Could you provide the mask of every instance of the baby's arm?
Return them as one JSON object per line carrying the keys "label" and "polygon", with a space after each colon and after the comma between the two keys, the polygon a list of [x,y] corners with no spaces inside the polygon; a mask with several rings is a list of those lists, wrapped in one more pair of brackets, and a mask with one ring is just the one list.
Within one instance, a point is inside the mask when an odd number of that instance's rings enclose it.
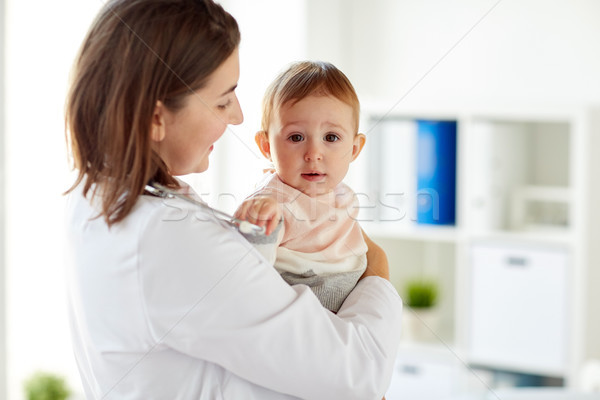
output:
{"label": "baby's arm", "polygon": [[273,196],[262,194],[246,200],[240,205],[234,215],[237,218],[247,221],[265,228],[265,234],[268,236],[275,230],[282,216],[281,206]]}

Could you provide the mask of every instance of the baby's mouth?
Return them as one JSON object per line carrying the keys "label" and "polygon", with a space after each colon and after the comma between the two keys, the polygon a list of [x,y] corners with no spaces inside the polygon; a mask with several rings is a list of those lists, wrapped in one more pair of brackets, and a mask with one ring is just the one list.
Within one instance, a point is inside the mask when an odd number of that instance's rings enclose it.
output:
{"label": "baby's mouth", "polygon": [[327,175],[325,174],[315,172],[311,172],[309,173],[302,173],[301,175],[305,180],[312,181],[318,181],[324,179],[324,177]]}

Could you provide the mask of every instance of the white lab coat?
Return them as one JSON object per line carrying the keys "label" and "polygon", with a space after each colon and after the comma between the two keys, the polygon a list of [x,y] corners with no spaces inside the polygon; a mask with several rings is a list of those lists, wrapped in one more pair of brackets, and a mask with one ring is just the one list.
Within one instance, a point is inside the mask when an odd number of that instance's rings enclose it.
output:
{"label": "white lab coat", "polygon": [[401,300],[389,282],[376,276],[363,279],[349,296],[336,316],[325,309],[305,285],[289,286],[241,235],[208,213],[181,199],[167,200],[142,195],[129,217],[109,229],[93,207],[77,189],[69,196],[67,225],[69,245],[68,256],[69,306],[75,354],[87,399],[163,399],[167,400],[186,399],[381,399],[389,383],[400,334]]}

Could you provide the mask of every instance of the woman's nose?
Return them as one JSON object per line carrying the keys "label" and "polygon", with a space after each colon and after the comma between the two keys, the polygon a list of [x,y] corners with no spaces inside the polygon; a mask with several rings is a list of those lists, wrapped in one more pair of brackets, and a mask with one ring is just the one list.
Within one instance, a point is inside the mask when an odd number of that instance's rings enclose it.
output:
{"label": "woman's nose", "polygon": [[241,107],[237,98],[237,96],[235,96],[235,100],[231,110],[230,120],[229,123],[233,125],[237,125],[242,123],[243,121],[243,113],[241,109]]}

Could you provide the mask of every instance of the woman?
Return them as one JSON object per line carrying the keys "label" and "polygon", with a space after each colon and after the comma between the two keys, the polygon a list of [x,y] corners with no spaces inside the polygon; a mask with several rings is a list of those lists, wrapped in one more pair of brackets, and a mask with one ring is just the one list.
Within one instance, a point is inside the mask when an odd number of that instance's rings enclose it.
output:
{"label": "woman", "polygon": [[195,197],[190,188],[173,176],[205,171],[214,142],[223,134],[227,124],[241,124],[243,117],[235,92],[239,73],[238,46],[240,38],[236,21],[212,0],[109,0],[92,25],[76,61],[66,114],[69,142],[79,177],[69,192],[68,232],[69,238],[69,301],[75,353],[87,398],[118,399],[353,399],[380,399],[389,383],[399,335],[401,301],[389,282],[386,255],[368,239],[368,270],[336,315],[325,310],[306,285],[288,286],[237,232],[211,214],[179,198],[166,202],[145,192],[146,183],[156,183]]}

